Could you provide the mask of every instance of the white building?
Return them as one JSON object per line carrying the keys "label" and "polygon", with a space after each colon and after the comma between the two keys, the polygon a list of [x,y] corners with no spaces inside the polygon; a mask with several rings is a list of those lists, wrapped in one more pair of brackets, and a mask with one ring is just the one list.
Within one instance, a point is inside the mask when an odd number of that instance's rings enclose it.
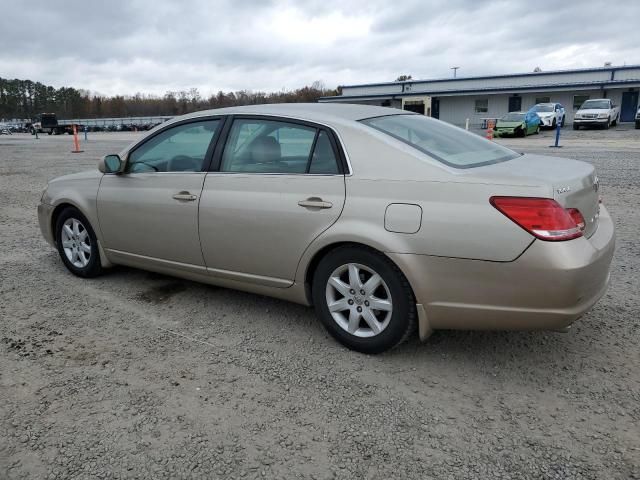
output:
{"label": "white building", "polygon": [[342,102],[389,106],[419,112],[461,126],[465,124],[467,117],[472,126],[480,126],[486,118],[498,118],[510,111],[525,111],[537,103],[553,102],[562,104],[566,110],[566,123],[572,123],[574,113],[584,101],[590,98],[610,98],[621,107],[621,122],[633,122],[638,107],[640,83],[640,65],[634,65],[570,70],[428,80],[415,80],[343,86],[341,96],[320,98],[319,102]]}

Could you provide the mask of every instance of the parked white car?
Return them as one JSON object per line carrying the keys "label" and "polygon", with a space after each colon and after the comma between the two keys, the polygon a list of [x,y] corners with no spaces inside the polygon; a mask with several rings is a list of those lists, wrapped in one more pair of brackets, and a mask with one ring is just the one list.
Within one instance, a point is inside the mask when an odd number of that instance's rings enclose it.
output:
{"label": "parked white car", "polygon": [[617,124],[619,120],[620,112],[619,106],[615,105],[611,99],[591,99],[584,102],[574,116],[573,130],[577,130],[582,126],[598,126],[607,129],[611,126]]}
{"label": "parked white car", "polygon": [[540,126],[543,128],[555,128],[558,124],[562,127],[565,122],[565,108],[560,103],[540,103],[531,108],[540,117],[541,121]]}

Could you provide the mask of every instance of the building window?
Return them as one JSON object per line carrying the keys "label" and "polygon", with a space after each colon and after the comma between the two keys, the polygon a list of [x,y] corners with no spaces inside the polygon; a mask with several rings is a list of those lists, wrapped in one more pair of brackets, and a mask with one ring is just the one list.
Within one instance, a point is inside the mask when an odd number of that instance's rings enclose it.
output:
{"label": "building window", "polygon": [[588,95],[574,95],[573,100],[573,110],[575,111],[579,109],[582,104],[590,98],[590,96]]}
{"label": "building window", "polygon": [[475,99],[475,113],[487,113],[488,111],[488,100],[489,99],[486,98],[482,99]]}
{"label": "building window", "polygon": [[536,104],[543,103],[550,103],[550,97],[546,96],[547,97],[536,97],[535,102]]}

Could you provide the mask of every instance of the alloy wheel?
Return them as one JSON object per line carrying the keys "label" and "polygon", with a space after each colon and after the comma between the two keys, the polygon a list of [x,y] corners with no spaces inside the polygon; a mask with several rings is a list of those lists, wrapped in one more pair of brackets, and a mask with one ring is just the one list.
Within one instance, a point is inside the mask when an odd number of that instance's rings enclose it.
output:
{"label": "alloy wheel", "polygon": [[91,241],[88,230],[77,218],[68,218],[64,223],[62,227],[61,236],[62,245],[65,255],[71,264],[78,268],[83,268],[87,266],[91,258]]}
{"label": "alloy wheel", "polygon": [[348,263],[335,269],[328,279],[325,292],[326,300],[329,311],[335,322],[345,331],[357,337],[363,338],[374,337],[386,329],[390,322],[393,311],[393,303],[389,288],[381,276],[372,269],[364,265],[355,263]]}

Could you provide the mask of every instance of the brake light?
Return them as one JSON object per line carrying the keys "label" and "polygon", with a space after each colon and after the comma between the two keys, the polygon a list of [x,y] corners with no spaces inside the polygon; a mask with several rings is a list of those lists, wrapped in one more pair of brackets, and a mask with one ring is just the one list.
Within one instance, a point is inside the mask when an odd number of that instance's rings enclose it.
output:
{"label": "brake light", "polygon": [[577,209],[565,209],[553,199],[543,198],[517,197],[502,197],[496,196],[490,198],[490,203],[503,214],[515,223],[539,239],[550,241],[563,241],[577,238],[583,235],[584,225],[584,219]]}

